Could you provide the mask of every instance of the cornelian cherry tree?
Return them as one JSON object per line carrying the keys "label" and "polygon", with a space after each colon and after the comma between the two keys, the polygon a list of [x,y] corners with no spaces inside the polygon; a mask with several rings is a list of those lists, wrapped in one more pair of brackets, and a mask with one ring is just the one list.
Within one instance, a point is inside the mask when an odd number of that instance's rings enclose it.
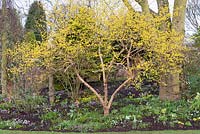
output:
{"label": "cornelian cherry tree", "polygon": [[[116,14],[105,17],[100,16],[96,14],[95,10],[85,7],[76,7],[76,11],[63,15],[63,10],[56,8],[53,14],[50,14],[48,25],[53,30],[49,32],[48,39],[36,47],[32,47],[23,43],[13,52],[13,61],[21,59],[21,63],[11,71],[15,72],[22,71],[26,71],[23,64],[26,64],[26,68],[33,66],[38,66],[50,69],[54,71],[69,72],[75,74],[80,81],[90,90],[96,95],[103,108],[104,115],[108,115],[116,94],[126,86],[130,84],[136,84],[141,82],[145,78],[155,80],[159,80],[160,75],[167,72],[176,73],[181,71],[180,65],[182,62],[184,57],[182,53],[185,49],[183,46],[177,45],[177,42],[181,42],[182,37],[174,31],[161,31],[160,28],[168,17],[164,16],[153,16],[150,14],[142,14],[134,12],[130,12],[120,11]],[[111,96],[108,95],[108,82],[113,71],[119,69],[119,65],[126,73],[126,77],[123,77],[123,83],[113,92]],[[85,80],[84,77],[89,74],[94,74],[97,72],[101,72],[103,77],[102,81],[103,87],[103,94],[100,93]],[[49,40],[51,40],[51,47],[49,47]],[[57,19],[52,21],[51,16]],[[16,56],[21,52],[21,56]]]}

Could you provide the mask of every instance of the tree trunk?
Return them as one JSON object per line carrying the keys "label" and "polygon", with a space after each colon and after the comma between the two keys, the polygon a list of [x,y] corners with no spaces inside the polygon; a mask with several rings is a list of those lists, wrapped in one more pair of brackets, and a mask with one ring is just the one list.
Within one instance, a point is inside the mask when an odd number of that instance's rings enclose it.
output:
{"label": "tree trunk", "polygon": [[106,106],[103,106],[104,114],[104,116],[108,116],[110,111],[110,108]]}
{"label": "tree trunk", "polygon": [[7,58],[6,54],[8,42],[8,17],[6,5],[6,0],[3,0],[2,3],[2,13],[4,28],[3,26],[2,41],[1,43],[2,47],[2,54],[1,69],[1,82],[2,90],[2,94],[5,98],[7,95],[7,74],[6,70],[7,66]]}
{"label": "tree trunk", "polygon": [[[163,74],[159,77],[161,77],[159,87],[159,98],[162,100],[172,100],[172,94],[171,96],[172,91],[171,89],[173,88],[169,86],[171,85],[170,76],[172,74],[168,73],[167,74]],[[168,15],[170,13],[169,8],[169,4],[168,0],[157,0],[158,6],[159,15],[163,15],[161,14],[162,12],[162,10],[166,8],[166,11],[164,15]],[[167,19],[165,23],[164,21],[160,28],[160,30],[165,31],[171,30],[169,26],[168,28],[168,24],[169,22],[172,26],[172,24],[170,17],[169,19]]]}
{"label": "tree trunk", "polygon": [[101,95],[102,94],[100,94],[90,85],[80,76],[77,70],[75,70],[77,76],[82,83],[90,90],[96,95],[100,102],[103,107],[104,115],[105,116],[109,115],[109,112],[113,101],[116,94],[129,82],[131,82],[129,81],[133,79],[131,78],[130,78],[123,82],[114,92],[111,96],[110,100],[107,102],[105,101]]}
{"label": "tree trunk", "polygon": [[149,14],[150,12],[148,1],[149,0],[144,0],[140,2],[141,8],[142,6],[142,10],[145,14]]}
{"label": "tree trunk", "polygon": [[179,79],[179,74],[174,75],[176,74],[167,73],[169,74],[162,75],[161,78],[160,88],[159,92],[159,96],[161,100],[171,100],[171,101],[179,99],[180,97],[179,90],[180,92],[179,88],[180,90]]}
{"label": "tree trunk", "polygon": [[[172,30],[174,30],[179,33],[180,33],[180,36],[182,36],[182,42],[179,43],[179,45],[182,45],[183,43],[185,31],[185,22],[186,8],[187,0],[175,0],[174,3],[174,12],[172,26]],[[180,99],[181,95],[180,94],[180,74],[178,73],[173,73],[175,74],[170,74],[169,88],[171,88],[171,93],[170,91],[171,96],[172,96],[170,100],[175,100]]]}
{"label": "tree trunk", "polygon": [[2,95],[6,97],[7,95],[7,75],[6,71],[7,63],[6,51],[7,47],[6,44],[7,46],[7,37],[6,33],[3,33],[2,38],[2,54],[1,69],[1,79],[2,91]]}
{"label": "tree trunk", "polygon": [[[159,96],[161,100],[176,100],[180,98],[181,97],[180,92],[180,74],[178,73],[173,73],[175,74],[170,73],[164,76],[160,76],[162,77],[161,80]],[[175,0],[174,3],[174,9],[172,25],[172,30],[174,30],[179,33],[181,34],[179,35],[184,37],[184,36],[185,30],[184,32],[185,22],[185,16],[186,6],[187,0]],[[166,1],[158,0],[159,9],[160,8],[165,6],[167,5],[164,5],[169,3]],[[184,38],[183,38],[181,43],[180,41],[180,45],[182,45],[183,41]]]}
{"label": "tree trunk", "polygon": [[55,95],[55,91],[53,83],[53,76],[51,73],[49,76],[49,98],[50,104],[53,104],[55,100],[55,96],[53,95]]}

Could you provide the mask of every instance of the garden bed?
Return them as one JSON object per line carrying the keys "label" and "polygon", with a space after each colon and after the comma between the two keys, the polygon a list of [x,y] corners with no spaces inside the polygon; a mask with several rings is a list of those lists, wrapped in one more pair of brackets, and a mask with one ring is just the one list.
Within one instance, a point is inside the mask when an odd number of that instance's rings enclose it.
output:
{"label": "garden bed", "polygon": [[24,130],[29,131],[46,131],[69,132],[125,132],[133,130],[147,131],[158,130],[200,130],[200,126],[199,93],[195,98],[188,100],[184,100],[184,99],[173,102],[167,101],[160,101],[156,94],[149,94],[144,91],[138,91],[131,87],[127,87],[117,96],[114,102],[109,116],[103,116],[102,108],[95,96],[89,93],[85,94],[80,98],[78,107],[73,102],[69,102],[67,98],[59,100],[58,103],[53,106],[48,105],[48,101],[43,97],[26,96],[23,100],[17,101],[16,99],[13,103],[2,101],[0,105],[0,129]]}

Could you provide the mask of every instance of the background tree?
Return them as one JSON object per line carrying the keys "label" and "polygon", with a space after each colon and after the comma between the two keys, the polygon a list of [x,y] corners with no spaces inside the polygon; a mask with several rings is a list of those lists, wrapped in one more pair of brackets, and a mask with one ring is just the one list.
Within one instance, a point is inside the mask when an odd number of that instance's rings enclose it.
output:
{"label": "background tree", "polygon": [[186,26],[190,33],[194,33],[198,32],[198,31],[200,24],[199,20],[200,18],[200,1],[198,0],[188,0],[188,2],[186,10],[186,24],[187,24]]}
{"label": "background tree", "polygon": [[25,30],[28,36],[29,35],[30,35],[34,33],[35,37],[36,40],[38,41],[42,41],[44,37],[45,39],[47,35],[47,31],[46,18],[45,11],[44,11],[42,3],[39,1],[35,1],[31,4],[28,14],[27,19],[25,25]]}
{"label": "background tree", "polygon": [[5,96],[10,96],[11,94],[11,87],[9,86],[12,86],[10,79],[8,82],[8,74],[7,70],[9,61],[8,60],[7,53],[6,55],[7,48],[12,48],[15,42],[21,41],[23,34],[22,30],[22,26],[16,9],[13,6],[13,5],[12,1],[7,0],[3,0],[2,3],[2,8],[0,11],[0,30],[2,49],[1,54],[2,52],[1,61],[1,78],[2,94]]}
{"label": "background tree", "polygon": [[[163,99],[175,100],[179,98],[180,98],[180,81],[179,74],[165,74],[162,79],[162,82],[160,83],[165,83],[160,85],[160,98]],[[166,29],[166,33],[169,30],[174,30],[179,33],[181,38],[182,38],[182,43],[178,44],[181,45],[182,45],[184,39],[185,19],[186,8],[187,0],[179,1],[181,0],[175,0],[174,3],[173,17],[172,22],[170,18],[169,21],[168,25],[171,25],[171,28]],[[161,15],[166,16],[168,13],[169,15],[169,4],[168,0],[157,0],[158,7],[159,11],[159,13],[162,8],[167,8],[167,10],[168,12]],[[141,1],[139,0],[135,2],[137,2],[141,5],[142,9],[143,12],[147,14],[149,13],[149,8],[148,1],[146,0]],[[134,10],[128,0],[123,0],[124,3],[131,12],[134,12]],[[166,23],[165,21],[164,23]]]}
{"label": "background tree", "polygon": [[[46,15],[43,5],[41,1],[34,1],[30,6],[27,18],[25,25],[25,37],[24,37],[27,42],[27,44],[29,44],[28,42],[36,42],[34,41],[41,43],[42,41],[46,41],[47,36],[47,32]],[[38,94],[40,89],[46,87],[45,82],[46,84],[46,79],[49,79],[49,85],[48,83],[49,91],[49,98],[51,103],[54,102],[54,92],[53,79],[53,75],[45,76],[44,76],[41,78],[37,77],[38,73],[44,72],[45,75],[45,70],[40,68],[35,67],[31,67],[33,68],[29,71],[29,73],[23,75],[24,82],[24,87],[23,87],[25,91],[29,89],[32,89],[34,93]],[[40,81],[42,82],[39,82]]]}
{"label": "background tree", "polygon": [[1,37],[2,52],[1,69],[1,79],[2,91],[2,95],[5,96],[7,95],[7,75],[6,71],[7,61],[6,53],[8,44],[8,30],[9,32],[8,28],[9,30],[8,19],[8,11],[6,5],[6,0],[3,0],[2,3],[2,15],[3,25],[4,27],[2,31],[3,31]]}
{"label": "background tree", "polygon": [[198,0],[188,0],[188,5],[186,11],[186,26],[189,32],[188,32],[190,40],[189,40],[188,44],[190,47],[190,51],[188,51],[187,56],[187,60],[185,63],[184,68],[184,72],[186,76],[188,84],[188,89],[190,90],[186,90],[185,95],[190,97],[197,93],[198,92],[200,92],[199,83],[200,79],[199,78],[200,72],[199,68],[200,64],[199,55],[200,47],[199,49],[200,43],[200,21],[199,23],[200,17],[200,1]]}

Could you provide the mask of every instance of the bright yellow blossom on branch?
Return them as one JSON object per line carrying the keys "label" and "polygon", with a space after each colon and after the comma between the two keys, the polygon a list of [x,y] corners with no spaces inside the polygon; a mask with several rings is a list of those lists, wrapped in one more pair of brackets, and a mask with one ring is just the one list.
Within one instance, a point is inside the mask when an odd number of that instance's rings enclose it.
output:
{"label": "bright yellow blossom on branch", "polygon": [[[32,43],[30,46],[23,42],[19,47],[14,50],[14,55],[13,60],[17,62],[16,60],[21,61],[12,69],[15,71],[25,71],[32,66],[39,66],[55,72],[70,73],[74,75],[90,90],[96,95],[104,109],[104,115],[108,115],[115,96],[123,87],[131,83],[136,84],[144,79],[150,79],[159,81],[159,75],[166,73],[176,73],[182,71],[180,66],[184,58],[183,52],[185,48],[179,45],[182,39],[179,34],[174,31],[163,31],[159,29],[168,17],[162,16],[155,17],[148,14],[142,14],[133,12],[129,13],[119,12],[118,15],[112,15],[103,18],[97,15],[95,11],[91,8],[81,6],[79,7],[75,7],[71,12],[65,13],[61,9],[63,8],[55,8],[52,14],[50,13],[48,24],[51,30],[48,35],[48,39],[39,45]],[[108,80],[112,77],[113,73],[117,73],[122,68],[126,74],[121,85],[117,88],[111,96],[108,96]],[[96,73],[101,73],[103,78],[102,80],[104,88],[103,94],[98,93],[84,78]]]}

